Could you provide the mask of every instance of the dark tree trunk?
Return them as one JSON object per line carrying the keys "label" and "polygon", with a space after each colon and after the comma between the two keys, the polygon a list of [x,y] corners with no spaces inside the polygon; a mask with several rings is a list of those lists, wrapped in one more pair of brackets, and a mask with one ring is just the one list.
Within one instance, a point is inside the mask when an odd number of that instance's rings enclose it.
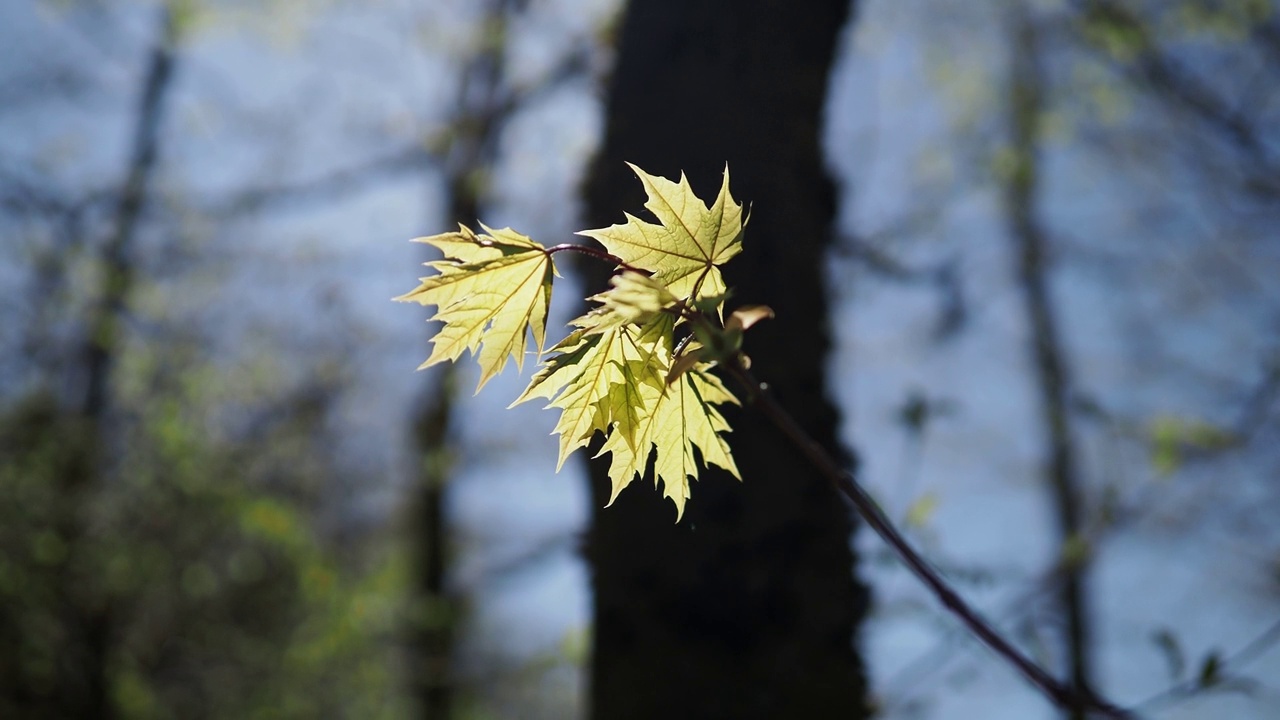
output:
{"label": "dark tree trunk", "polygon": [[[730,443],[745,481],[741,484],[723,473],[704,471],[677,526],[674,507],[645,481],[628,490],[607,510],[606,464],[592,464],[594,513],[588,548],[595,600],[595,638],[590,705],[596,718],[696,718],[865,717],[865,677],[853,642],[868,596],[853,574],[852,519],[843,501],[767,423],[748,412],[733,412]],[[850,7],[847,0],[805,3],[651,0],[632,3],[624,16],[607,115],[606,139],[586,185],[587,224],[598,227],[620,222],[623,211],[642,212],[643,192],[624,161],[672,179],[685,170],[697,194],[713,196],[727,161],[736,198],[753,203],[743,253],[726,267],[726,278],[736,294],[732,303],[767,303],[779,317],[752,330],[746,344],[758,374],[823,447],[837,447],[838,413],[827,399],[824,369],[829,345],[823,262],[835,209],[834,188],[824,169],[819,135],[829,68]]]}

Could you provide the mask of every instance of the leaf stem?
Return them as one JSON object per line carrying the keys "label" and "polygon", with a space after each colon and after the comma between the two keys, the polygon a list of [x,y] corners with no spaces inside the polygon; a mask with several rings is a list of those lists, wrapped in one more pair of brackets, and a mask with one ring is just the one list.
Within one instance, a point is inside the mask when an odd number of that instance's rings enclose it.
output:
{"label": "leaf stem", "polygon": [[722,365],[746,391],[750,402],[850,501],[859,514],[917,578],[926,585],[942,604],[987,646],[1001,656],[1054,704],[1064,709],[1083,708],[1108,718],[1135,720],[1138,716],[1113,704],[1089,690],[1071,687],[1055,679],[1050,673],[1019,650],[963,599],[911,545],[862,486],[804,431],[796,421],[774,398],[766,385],[759,382],[741,363],[740,354]]}
{"label": "leaf stem", "polygon": [[563,243],[545,249],[545,253],[550,256],[556,253],[569,251],[579,253],[600,261],[612,264],[618,267],[647,276],[651,276],[652,272],[630,265],[617,256],[602,250],[588,246],[569,243]]}

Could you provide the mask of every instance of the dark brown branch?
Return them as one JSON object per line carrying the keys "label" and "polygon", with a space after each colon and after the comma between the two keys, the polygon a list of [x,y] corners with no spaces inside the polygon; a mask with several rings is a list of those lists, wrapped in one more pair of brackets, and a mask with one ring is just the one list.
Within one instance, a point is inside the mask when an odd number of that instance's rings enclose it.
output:
{"label": "dark brown branch", "polygon": [[954,590],[911,545],[858,482],[836,462],[828,452],[811,439],[788,412],[773,398],[767,386],[757,381],[739,361],[723,365],[747,393],[749,402],[767,418],[853,505],[857,512],[920,581],[926,585],[939,601],[985,644],[1008,662],[1029,682],[1054,704],[1064,709],[1078,707],[1108,718],[1135,720],[1136,715],[1113,704],[1086,688],[1076,688],[1060,682],[1006,639]]}
{"label": "dark brown branch", "polygon": [[[1255,440],[1268,416],[1270,406],[1280,394],[1280,357],[1268,359],[1264,375],[1242,404],[1240,414],[1231,431],[1232,442],[1211,449],[1191,446],[1180,448],[1185,463],[1209,460],[1220,456],[1223,452],[1244,448]],[[1168,498],[1168,488],[1147,487],[1135,497],[1121,501],[1099,513],[1088,528],[1082,532],[1083,545],[1096,552],[1104,542],[1157,507],[1160,501]],[[1070,558],[1060,556],[1026,585],[1026,589],[1007,601],[997,613],[1007,623],[1012,622],[1036,602],[1038,597],[1060,592],[1065,575],[1072,562]],[[889,690],[902,684],[902,678],[926,675],[943,662],[949,637],[943,637],[935,647],[919,655],[885,682]],[[1280,627],[1272,626],[1251,644],[1228,659],[1232,667],[1237,667],[1269,645],[1280,641]],[[1177,685],[1181,690],[1169,688],[1133,706],[1150,711],[1155,703],[1166,707],[1173,699],[1156,701],[1171,694],[1186,698],[1189,681]],[[1119,419],[1104,408],[1090,403],[1087,410],[1080,408],[1081,400],[1077,400],[1074,412],[1084,412],[1111,425],[1138,423]]]}

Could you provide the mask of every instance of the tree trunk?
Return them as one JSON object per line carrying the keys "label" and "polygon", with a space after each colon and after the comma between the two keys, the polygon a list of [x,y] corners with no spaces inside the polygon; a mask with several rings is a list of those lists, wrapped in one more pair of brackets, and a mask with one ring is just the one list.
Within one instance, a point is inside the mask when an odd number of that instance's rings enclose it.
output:
{"label": "tree trunk", "polygon": [[110,466],[109,438],[113,406],[112,387],[115,365],[123,346],[122,327],[133,288],[137,263],[133,255],[142,211],[147,201],[158,156],[166,102],[173,85],[177,29],[170,9],[161,9],[158,35],[143,80],[129,165],[115,208],[113,228],[102,249],[102,288],[88,318],[82,351],[84,393],[76,409],[73,428],[80,437],[67,445],[58,488],[61,506],[56,530],[69,552],[57,570],[63,639],[52,698],[53,716],[108,720],[119,715],[112,693],[111,663],[116,637],[111,603],[94,577],[84,575],[94,571],[91,510]]}
{"label": "tree trunk", "polygon": [[[762,419],[741,411],[728,414],[734,430],[729,440],[745,481],[741,483],[720,472],[704,471],[678,526],[673,505],[643,481],[608,508],[607,463],[592,463],[593,522],[588,543],[595,601],[595,636],[590,703],[594,718],[694,717],[699,718],[866,717],[865,678],[855,647],[855,631],[867,605],[867,590],[855,581],[851,515],[826,481]],[[630,4],[623,21],[607,114],[606,137],[585,189],[588,223],[595,228],[622,221],[623,211],[640,212],[644,194],[624,160],[671,179],[686,171],[696,193],[713,197],[727,161],[736,198],[753,203],[742,254],[724,270],[736,303],[767,303],[777,311],[778,319],[752,329],[746,344],[757,371],[819,444],[835,448],[839,414],[826,398],[827,309],[823,264],[836,204],[833,187],[824,170],[819,134],[829,67],[850,6],[847,0],[829,0],[803,5],[757,0],[729,4],[707,0],[652,0]]]}
{"label": "tree trunk", "polygon": [[[419,462],[415,480],[415,519],[417,555],[416,622],[414,629],[415,661],[411,679],[419,705],[419,717],[428,720],[445,720],[457,714],[462,687],[454,663],[459,636],[469,610],[466,598],[450,586],[452,558],[447,512],[449,484],[454,474],[452,441],[457,378],[456,367],[451,363],[437,369],[433,383],[424,389],[414,414],[412,442]],[[474,179],[487,176],[493,167],[501,128],[514,109],[504,98],[506,38],[513,14],[522,6],[520,0],[488,0],[481,35],[475,39],[475,49],[463,67],[449,146],[441,162],[447,183],[448,212],[451,220],[472,225],[479,220],[483,189]],[[501,41],[488,43],[483,33],[494,33]]]}
{"label": "tree trunk", "polygon": [[[1064,617],[1063,641],[1070,682],[1082,701],[1092,692],[1090,677],[1091,627],[1087,583],[1088,548],[1083,534],[1084,518],[1082,482],[1077,469],[1078,456],[1069,413],[1070,372],[1049,285],[1049,241],[1036,209],[1040,182],[1039,148],[1042,118],[1046,104],[1037,30],[1025,7],[1017,10],[1008,104],[1012,149],[1018,162],[1005,183],[1005,208],[1017,259],[1017,274],[1031,335],[1031,352],[1036,376],[1044,444],[1048,452],[1045,471],[1051,489],[1063,559],[1063,580],[1058,600]],[[1088,708],[1078,704],[1065,710],[1069,720],[1084,720]]]}

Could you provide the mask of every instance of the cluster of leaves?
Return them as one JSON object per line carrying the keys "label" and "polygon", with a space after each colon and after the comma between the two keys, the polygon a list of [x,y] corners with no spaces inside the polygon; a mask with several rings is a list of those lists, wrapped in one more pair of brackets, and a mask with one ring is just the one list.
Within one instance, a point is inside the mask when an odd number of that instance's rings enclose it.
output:
{"label": "cluster of leaves", "polygon": [[[717,362],[737,357],[743,329],[772,313],[765,308],[742,308],[721,324],[726,289],[719,267],[741,252],[744,210],[730,195],[727,167],[719,193],[710,206],[697,198],[683,174],[678,182],[650,175],[632,165],[648,196],[645,206],[660,223],[650,223],[628,214],[624,223],[578,234],[597,240],[607,252],[571,245],[547,247],[509,229],[494,230],[482,225],[483,235],[461,225],[458,231],[416,239],[440,249],[446,258],[426,264],[438,273],[422,279],[418,288],[396,299],[438,306],[431,320],[444,322],[423,368],[470,353],[481,365],[479,388],[501,371],[512,356],[520,369],[531,336],[541,366],[515,404],[542,397],[561,412],[556,431],[560,437],[559,467],[574,450],[586,446],[597,431],[606,437],[599,454],[611,454],[612,503],[622,489],[646,472],[651,455],[654,459],[654,481],[676,505],[678,522],[690,493],[688,478],[696,479],[699,466],[714,464],[741,478],[723,435],[731,429],[716,406],[738,401],[709,369]],[[572,332],[543,355],[556,254],[567,249],[587,253],[615,265],[610,289],[591,298],[599,306],[571,322]]]}

